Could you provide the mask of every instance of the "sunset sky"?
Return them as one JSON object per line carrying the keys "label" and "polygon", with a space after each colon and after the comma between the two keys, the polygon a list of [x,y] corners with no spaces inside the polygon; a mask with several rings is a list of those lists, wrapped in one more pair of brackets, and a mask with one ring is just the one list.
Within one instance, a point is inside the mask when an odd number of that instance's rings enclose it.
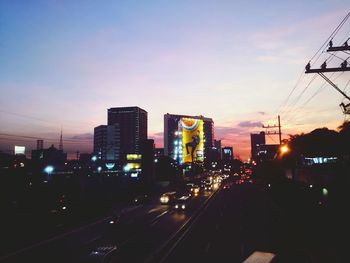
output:
{"label": "sunset sky", "polygon": [[[63,131],[65,150],[71,154],[78,150],[84,152],[92,152],[93,127],[107,123],[107,107],[138,106],[148,111],[149,137],[155,139],[157,147],[163,147],[163,115],[167,113],[193,115],[202,115],[213,118],[215,125],[215,138],[223,140],[223,146],[233,146],[234,152],[244,159],[249,158],[250,146],[250,133],[262,131],[261,124],[273,124],[280,113],[282,122],[283,138],[288,138],[288,134],[308,132],[316,128],[325,126],[334,129],[345,120],[339,106],[343,97],[318,77],[304,90],[315,75],[303,75],[303,68],[349,11],[349,0],[285,1],[186,0],[166,1],[162,0],[132,1],[71,1],[34,1],[0,0],[0,151],[9,152],[14,144],[34,147],[36,138],[44,138],[45,147],[58,143],[61,127]],[[346,88],[350,73],[332,75],[341,89]],[[338,45],[349,33],[349,23],[333,40]],[[324,61],[320,60],[313,64],[317,67]],[[286,100],[296,84],[296,88],[290,97]],[[270,138],[271,143],[279,138]]]}

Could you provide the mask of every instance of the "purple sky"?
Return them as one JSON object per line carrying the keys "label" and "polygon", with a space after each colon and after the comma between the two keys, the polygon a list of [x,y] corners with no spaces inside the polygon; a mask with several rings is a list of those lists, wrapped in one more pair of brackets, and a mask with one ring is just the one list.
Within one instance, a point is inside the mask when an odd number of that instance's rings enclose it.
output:
{"label": "purple sky", "polygon": [[[158,147],[162,146],[163,114],[168,113],[194,115],[203,115],[214,119],[216,138],[222,139],[225,146],[233,146],[234,152],[245,159],[249,157],[250,145],[249,133],[261,131],[261,123],[273,123],[280,113],[285,139],[290,133],[307,132],[318,127],[336,128],[344,119],[339,106],[342,96],[317,77],[305,91],[303,90],[314,76],[302,74],[305,65],[349,11],[344,8],[349,1],[205,1],[24,1],[2,0],[0,6],[0,151],[10,151],[14,144],[26,145],[28,149],[34,146],[36,137],[44,139],[46,147],[53,143],[57,146],[61,127],[63,128],[65,149],[72,155],[76,150],[83,152],[91,152],[93,127],[107,122],[107,108],[123,106],[138,106],[148,111],[150,137],[155,138]],[[333,75],[339,87],[344,88],[350,75]],[[333,41],[340,43],[348,33],[348,23]],[[289,100],[284,102],[301,75],[302,77]],[[321,64],[321,59],[314,66]]]}

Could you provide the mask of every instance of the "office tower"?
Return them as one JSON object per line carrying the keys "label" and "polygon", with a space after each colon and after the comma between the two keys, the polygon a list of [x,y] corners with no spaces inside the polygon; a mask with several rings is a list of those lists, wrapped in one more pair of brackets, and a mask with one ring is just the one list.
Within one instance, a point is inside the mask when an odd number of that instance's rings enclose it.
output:
{"label": "office tower", "polygon": [[108,109],[108,125],[119,125],[120,139],[120,154],[124,155],[129,154],[140,153],[141,142],[147,139],[147,112],[139,107],[119,107],[117,108],[112,108]]}

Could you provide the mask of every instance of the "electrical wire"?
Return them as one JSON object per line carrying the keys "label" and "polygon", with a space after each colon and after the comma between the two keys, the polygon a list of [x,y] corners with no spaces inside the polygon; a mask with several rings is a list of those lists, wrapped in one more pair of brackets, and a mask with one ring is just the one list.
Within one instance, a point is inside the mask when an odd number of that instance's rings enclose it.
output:
{"label": "electrical wire", "polygon": [[[310,60],[310,63],[316,56],[329,42],[337,33],[341,28],[350,16],[350,12],[348,12],[348,13],[345,17],[340,23],[334,30],[331,34],[321,46],[312,57]],[[322,51],[317,58],[313,63],[313,64],[316,63],[322,53]]]}

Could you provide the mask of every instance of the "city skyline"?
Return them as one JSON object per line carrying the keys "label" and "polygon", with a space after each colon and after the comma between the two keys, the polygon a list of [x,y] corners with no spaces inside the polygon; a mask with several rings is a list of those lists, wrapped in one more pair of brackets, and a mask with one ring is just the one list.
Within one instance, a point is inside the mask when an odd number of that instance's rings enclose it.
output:
{"label": "city skyline", "polygon": [[[0,119],[1,123],[0,150],[9,150],[9,144],[28,144],[35,148],[36,138],[43,138],[46,148],[54,142],[57,148],[62,127],[64,148],[73,154],[77,150],[84,152],[92,151],[93,128],[106,122],[106,109],[113,107],[136,106],[143,108],[149,113],[149,138],[154,138],[157,147],[163,147],[163,115],[167,113],[210,116],[214,121],[216,139],[222,139],[222,146],[232,146],[235,153],[243,159],[248,159],[250,151],[250,133],[262,131],[261,123],[274,123],[277,119],[277,113],[281,115],[283,138],[287,138],[289,134],[307,132],[319,127],[337,128],[344,119],[339,107],[342,97],[328,86],[320,89],[324,82],[317,78],[307,90],[302,92],[313,76],[303,74],[305,65],[346,14],[344,7],[347,1],[287,1],[282,4],[277,1],[242,3],[236,9],[236,1],[221,1],[213,3],[209,1],[166,3],[159,1],[116,3],[112,1],[101,4],[90,2],[79,2],[33,1],[29,4],[23,1],[3,1],[0,5],[1,14],[0,77]],[[342,89],[346,85],[345,76],[339,76],[337,83]],[[297,82],[297,87],[287,103],[285,102]]]}

